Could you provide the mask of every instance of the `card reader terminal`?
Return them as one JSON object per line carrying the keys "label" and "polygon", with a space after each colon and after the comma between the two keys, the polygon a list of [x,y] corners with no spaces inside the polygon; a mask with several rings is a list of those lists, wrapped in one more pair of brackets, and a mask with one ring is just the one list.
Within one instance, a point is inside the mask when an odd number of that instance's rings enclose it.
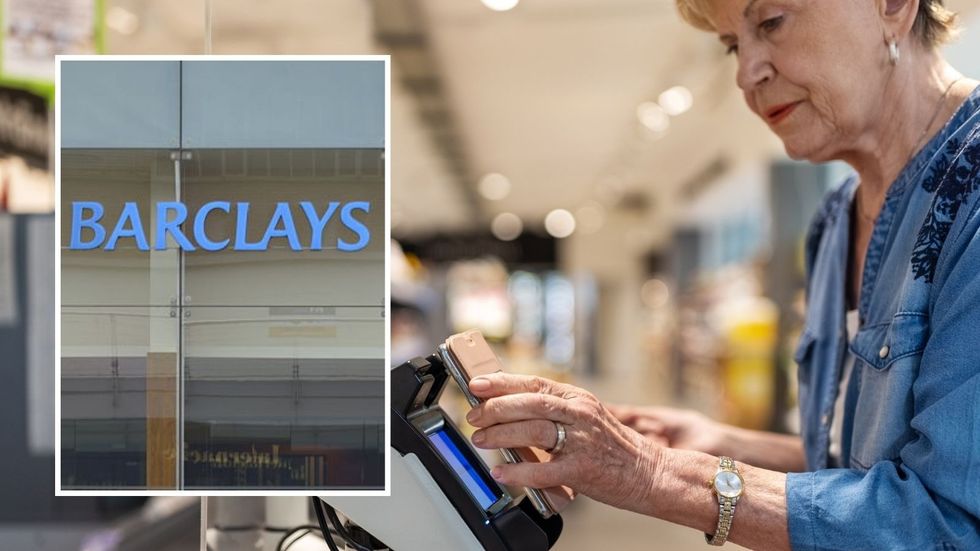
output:
{"label": "card reader terminal", "polygon": [[554,545],[562,530],[561,515],[543,518],[527,498],[515,499],[491,477],[487,466],[439,405],[438,401],[450,376],[438,354],[424,358],[415,358],[391,370],[391,497],[322,497],[328,502],[378,539],[398,551],[411,551],[415,549],[484,549],[490,551],[546,551]]}

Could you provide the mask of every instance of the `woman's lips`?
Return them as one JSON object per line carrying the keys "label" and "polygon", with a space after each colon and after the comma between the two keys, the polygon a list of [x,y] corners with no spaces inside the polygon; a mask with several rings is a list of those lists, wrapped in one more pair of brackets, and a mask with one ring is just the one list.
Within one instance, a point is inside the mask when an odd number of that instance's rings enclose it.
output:
{"label": "woman's lips", "polygon": [[772,107],[766,111],[766,119],[770,125],[775,125],[790,115],[801,102],[801,100]]}

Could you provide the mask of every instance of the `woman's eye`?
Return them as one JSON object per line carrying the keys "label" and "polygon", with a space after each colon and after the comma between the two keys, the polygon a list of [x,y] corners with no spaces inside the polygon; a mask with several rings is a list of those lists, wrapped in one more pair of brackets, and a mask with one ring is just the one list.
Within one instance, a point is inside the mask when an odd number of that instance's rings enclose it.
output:
{"label": "woman's eye", "polygon": [[765,20],[760,23],[759,26],[760,29],[765,32],[771,32],[777,29],[781,24],[783,20],[783,16],[777,16]]}
{"label": "woman's eye", "polygon": [[737,44],[732,44],[726,47],[726,55],[730,55],[737,54],[738,49]]}

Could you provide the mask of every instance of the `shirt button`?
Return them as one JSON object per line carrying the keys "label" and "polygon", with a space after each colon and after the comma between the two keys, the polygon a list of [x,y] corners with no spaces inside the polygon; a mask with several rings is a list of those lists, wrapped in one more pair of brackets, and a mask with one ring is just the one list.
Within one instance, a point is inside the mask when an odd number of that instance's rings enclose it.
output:
{"label": "shirt button", "polygon": [[883,359],[887,357],[890,351],[890,349],[888,345],[883,345],[880,350],[878,354],[879,358]]}

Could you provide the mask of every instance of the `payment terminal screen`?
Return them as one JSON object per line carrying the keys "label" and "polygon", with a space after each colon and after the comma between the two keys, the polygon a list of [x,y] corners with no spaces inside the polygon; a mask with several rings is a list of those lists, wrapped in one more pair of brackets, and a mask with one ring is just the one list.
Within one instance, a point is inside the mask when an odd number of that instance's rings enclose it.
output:
{"label": "payment terminal screen", "polygon": [[428,435],[429,439],[451,467],[470,493],[483,509],[487,510],[502,497],[493,491],[480,475],[479,471],[469,461],[456,444],[444,430],[439,430]]}

